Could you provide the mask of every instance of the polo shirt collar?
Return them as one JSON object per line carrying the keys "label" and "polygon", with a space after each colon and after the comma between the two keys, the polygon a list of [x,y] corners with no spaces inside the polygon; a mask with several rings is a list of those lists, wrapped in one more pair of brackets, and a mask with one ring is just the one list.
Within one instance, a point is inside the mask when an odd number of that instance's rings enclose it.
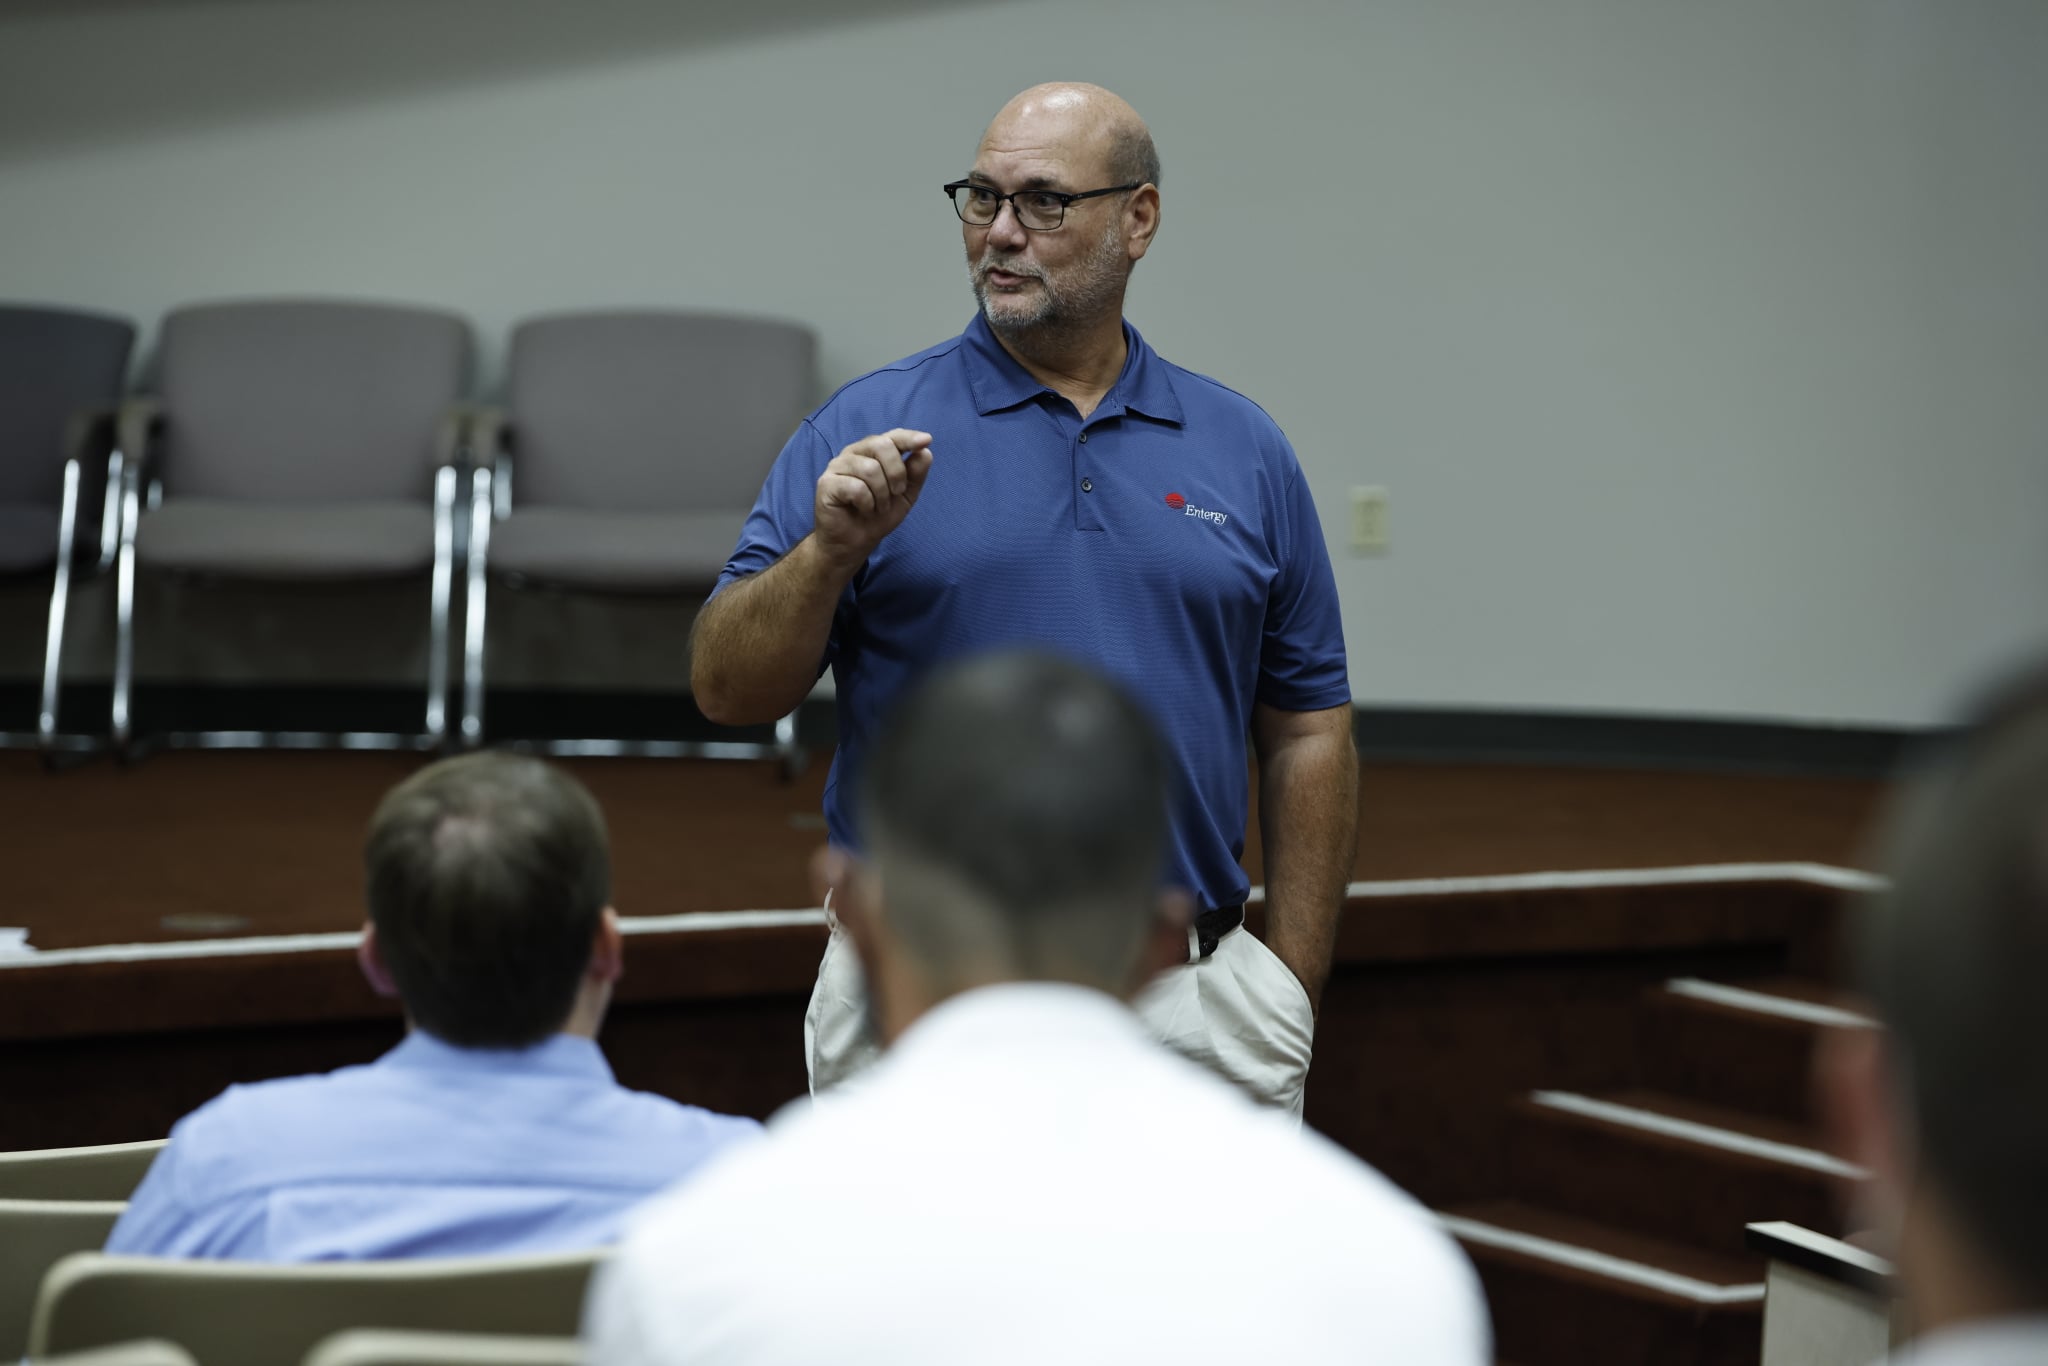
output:
{"label": "polo shirt collar", "polygon": [[464,1048],[444,1041],[415,1027],[399,1045],[382,1056],[377,1065],[400,1070],[447,1073],[506,1075],[541,1075],[609,1082],[615,1079],[595,1040],[560,1033],[526,1048]]}
{"label": "polo shirt collar", "polygon": [[[1012,408],[1051,391],[1018,363],[994,336],[983,315],[977,312],[963,335],[967,374],[977,411],[985,415]],[[1096,412],[1105,416],[1127,411],[1179,426],[1184,420],[1184,411],[1173,388],[1166,364],[1156,355],[1135,328],[1126,321],[1122,324],[1128,349],[1124,369]]]}

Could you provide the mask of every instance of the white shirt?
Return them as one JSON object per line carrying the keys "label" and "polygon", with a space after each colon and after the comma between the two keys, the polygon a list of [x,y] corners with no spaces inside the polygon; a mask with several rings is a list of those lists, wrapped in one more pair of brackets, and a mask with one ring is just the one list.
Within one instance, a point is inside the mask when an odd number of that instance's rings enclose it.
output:
{"label": "white shirt", "polygon": [[2048,1361],[2048,1316],[2004,1318],[1960,1325],[1926,1334],[1891,1359],[1899,1366],[2037,1366]]}
{"label": "white shirt", "polygon": [[1378,1359],[1410,1366],[1478,1366],[1491,1360],[1486,1309],[1470,1264],[1420,1206],[1354,1158],[1150,1042],[1128,1010],[1104,995],[1075,987],[1035,984],[985,988],[952,999],[920,1018],[851,1096],[779,1118],[765,1140],[735,1151],[643,1210],[594,1289],[585,1319],[593,1366],[742,1366],[747,1363],[981,1363],[1286,1362],[1293,1366]]}

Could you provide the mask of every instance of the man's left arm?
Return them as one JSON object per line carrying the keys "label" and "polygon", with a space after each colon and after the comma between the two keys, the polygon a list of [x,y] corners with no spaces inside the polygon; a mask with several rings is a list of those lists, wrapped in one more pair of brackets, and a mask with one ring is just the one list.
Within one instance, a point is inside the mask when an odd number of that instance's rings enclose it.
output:
{"label": "man's left arm", "polygon": [[1347,704],[1314,711],[1285,711],[1260,702],[1253,710],[1252,739],[1258,758],[1259,822],[1263,849],[1267,946],[1297,975],[1317,1013],[1331,963],[1336,931],[1356,848],[1358,767],[1351,706]]}

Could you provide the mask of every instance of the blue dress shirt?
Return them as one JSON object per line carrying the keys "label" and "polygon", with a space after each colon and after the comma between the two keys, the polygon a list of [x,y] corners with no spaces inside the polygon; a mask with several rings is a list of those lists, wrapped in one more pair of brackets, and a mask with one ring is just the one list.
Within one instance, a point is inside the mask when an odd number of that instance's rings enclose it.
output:
{"label": "blue dress shirt", "polygon": [[757,1122],[710,1112],[618,1086],[595,1041],[563,1034],[518,1051],[457,1048],[418,1030],[376,1062],[334,1072],[235,1086],[180,1121],[108,1240],[107,1252],[282,1262],[546,1253],[581,1249],[611,1242],[634,1204],[687,1176],[723,1147],[759,1133]]}
{"label": "blue dress shirt", "polygon": [[1240,864],[1249,814],[1246,740],[1255,702],[1292,712],[1344,706],[1351,698],[1339,605],[1320,521],[1294,452],[1277,425],[1253,402],[1213,380],[1164,361],[1126,324],[1127,359],[1122,374],[1088,419],[1012,359],[978,314],[962,335],[849,383],[799,426],[774,465],[718,585],[767,569],[813,530],[815,482],[836,452],[859,438],[901,426],[932,433],[934,462],[918,504],[871,556],[842,597],[824,660],[835,672],[839,746],[823,803],[832,842],[857,849],[852,793],[864,750],[889,705],[933,664],[997,646],[1038,645],[1091,665],[1122,683],[1151,714],[1175,757],[1178,778],[1169,876],[1211,907],[1243,902],[1249,882]]}

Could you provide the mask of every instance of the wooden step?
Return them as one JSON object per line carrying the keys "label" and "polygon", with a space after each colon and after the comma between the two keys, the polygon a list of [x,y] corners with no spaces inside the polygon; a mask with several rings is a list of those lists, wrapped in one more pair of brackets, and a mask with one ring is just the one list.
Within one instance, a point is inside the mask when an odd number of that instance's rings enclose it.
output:
{"label": "wooden step", "polygon": [[1513,1194],[1530,1203],[1595,1222],[1710,1251],[1742,1256],[1746,1223],[1782,1218],[1830,1234],[1840,1231],[1841,1183],[1861,1173],[1819,1149],[1811,1127],[1644,1090],[1589,1095],[1539,1090],[1511,1105],[1508,1165]]}
{"label": "wooden step", "polygon": [[1460,1240],[1481,1276],[1493,1318],[1496,1351],[1533,1366],[1598,1366],[1602,1363],[1654,1362],[1671,1366],[1755,1366],[1761,1352],[1762,1259],[1715,1255],[1518,1201],[1502,1200],[1460,1205],[1438,1212],[1446,1228]]}
{"label": "wooden step", "polygon": [[1831,993],[1823,984],[1794,979],[1730,983],[1680,977],[1649,992],[1644,1081],[1651,1089],[1735,1110],[1806,1124],[1814,1121],[1813,1061],[1817,1043],[1828,1028],[1869,1027],[1870,1021],[1830,1000]]}

